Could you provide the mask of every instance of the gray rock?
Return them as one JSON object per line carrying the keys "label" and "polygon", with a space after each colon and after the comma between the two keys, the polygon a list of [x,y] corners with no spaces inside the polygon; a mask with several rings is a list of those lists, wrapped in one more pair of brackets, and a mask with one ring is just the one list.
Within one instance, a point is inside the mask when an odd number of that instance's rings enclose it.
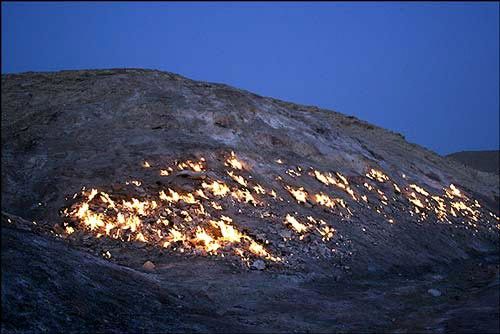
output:
{"label": "gray rock", "polygon": [[149,261],[147,261],[143,264],[143,268],[148,271],[154,271],[156,267],[154,263],[148,260]]}
{"label": "gray rock", "polygon": [[287,230],[283,230],[279,232],[279,235],[284,238],[291,238],[292,234],[291,231]]}
{"label": "gray rock", "polygon": [[433,296],[436,297],[438,297],[442,295],[441,291],[440,291],[436,289],[429,289],[427,292]]}
{"label": "gray rock", "polygon": [[444,276],[439,274],[434,274],[436,275],[432,275],[431,278],[434,280],[443,280],[444,278]]}
{"label": "gray rock", "polygon": [[261,260],[257,260],[253,262],[251,266],[252,269],[260,270],[264,270],[266,267],[265,262]]}

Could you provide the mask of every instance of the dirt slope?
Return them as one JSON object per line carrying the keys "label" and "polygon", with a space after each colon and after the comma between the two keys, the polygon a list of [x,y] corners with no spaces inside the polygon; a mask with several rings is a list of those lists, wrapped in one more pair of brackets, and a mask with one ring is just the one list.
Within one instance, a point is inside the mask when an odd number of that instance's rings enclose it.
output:
{"label": "dirt slope", "polygon": [[[288,333],[292,331],[321,333],[342,332],[407,332],[411,333],[464,332],[498,333],[499,329],[499,272],[497,255],[480,260],[461,261],[444,267],[437,267],[424,273],[372,274],[357,280],[337,280],[327,272],[293,273],[275,273],[241,270],[223,262],[214,263],[206,258],[165,257],[159,260],[155,272],[144,271],[140,265],[123,266],[104,260],[99,256],[76,250],[56,238],[31,231],[31,223],[12,216],[2,216],[2,332],[37,332],[44,331],[74,333],[91,332],[128,333],[145,332],[241,332],[260,333],[279,332]],[[429,288],[439,289],[444,294],[437,298],[426,293]]]}
{"label": "dirt slope", "polygon": [[[2,75],[2,209],[14,225],[23,218],[35,233],[62,239],[72,249],[84,250],[123,267],[137,269],[148,259],[157,265],[155,277],[184,280],[187,274],[209,267],[212,281],[226,281],[225,268],[232,268],[238,277],[262,277],[264,286],[250,284],[248,292],[276,301],[282,298],[270,290],[281,282],[270,278],[281,275],[311,279],[317,276],[333,285],[346,280],[353,284],[366,275],[422,274],[429,270],[463,261],[478,261],[488,254],[498,252],[498,178],[491,174],[478,172],[404,140],[402,136],[337,112],[275,100],[223,85],[193,81],[171,73],[136,69],[49,72]],[[231,295],[242,282],[238,280],[227,290],[228,300],[218,300],[222,306],[239,298]],[[248,330],[266,328],[265,318],[250,319]],[[233,329],[209,322],[196,330],[207,331]],[[295,325],[280,313],[281,326],[273,329],[288,331]],[[59,266],[71,267],[75,260],[68,259],[69,263],[54,263],[46,272],[57,271]],[[327,331],[333,327],[317,323],[303,329]],[[160,269],[171,261],[182,264],[169,271]],[[13,273],[2,284],[11,284],[20,273]],[[30,282],[33,289],[48,290],[38,282]],[[32,252],[50,253],[51,244]],[[315,296],[306,299],[312,313]],[[10,317],[20,313],[17,305],[11,309]],[[194,291],[201,289],[200,281],[192,282]],[[98,312],[106,303],[100,302],[92,307]],[[253,305],[250,317],[263,308]],[[173,287],[172,291],[189,289],[184,285]],[[345,328],[356,330],[356,320]],[[149,328],[159,328],[168,324],[157,323]],[[128,323],[125,327],[132,331],[138,328]],[[2,245],[2,253],[13,245]],[[384,321],[378,328],[390,328]],[[405,323],[406,329],[417,325]],[[124,307],[131,313],[133,305]],[[492,315],[489,307],[484,314]]]}
{"label": "dirt slope", "polygon": [[480,171],[491,173],[499,174],[500,169],[499,165],[500,159],[500,151],[463,151],[447,155],[446,157],[450,158],[463,164],[471,167]]}

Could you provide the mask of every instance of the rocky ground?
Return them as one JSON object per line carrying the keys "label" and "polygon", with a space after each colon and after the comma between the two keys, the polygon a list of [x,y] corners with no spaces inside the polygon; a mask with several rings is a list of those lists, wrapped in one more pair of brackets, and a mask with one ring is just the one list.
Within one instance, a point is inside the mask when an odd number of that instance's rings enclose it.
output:
{"label": "rocky ground", "polygon": [[500,151],[463,151],[450,154],[446,156],[446,157],[454,160],[480,171],[498,174],[500,173]]}
{"label": "rocky ground", "polygon": [[498,332],[498,232],[498,175],[476,171],[405,141],[404,137],[337,112],[275,100],[219,84],[197,82],[166,72],[130,69],[2,75],[2,330],[12,331],[61,331],[162,332],[166,331],[333,332],[385,331],[390,332]]}
{"label": "rocky ground", "polygon": [[415,268],[410,273],[404,270],[384,273],[348,276],[340,280],[328,270],[295,272],[246,270],[232,266],[227,262],[198,257],[189,259],[178,256],[166,256],[155,260],[155,270],[147,270],[140,265],[144,254],[131,255],[135,260],[124,266],[83,251],[78,251],[52,236],[44,236],[10,226],[4,219],[2,230],[2,305],[3,313],[2,330],[8,332],[140,332],[366,332],[425,333],[448,332],[495,333],[499,331],[498,319],[499,277],[498,254],[482,254],[467,260],[429,268]]}

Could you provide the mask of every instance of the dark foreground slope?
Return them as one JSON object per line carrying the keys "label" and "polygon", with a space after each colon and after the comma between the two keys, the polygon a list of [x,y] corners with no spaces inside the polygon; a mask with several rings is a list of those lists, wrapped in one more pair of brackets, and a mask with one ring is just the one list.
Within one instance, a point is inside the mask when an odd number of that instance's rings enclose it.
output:
{"label": "dark foreground slope", "polygon": [[[109,332],[113,333],[162,332],[322,332],[326,333],[339,332],[456,332],[497,333],[499,329],[499,284],[497,256],[465,261],[434,269],[424,274],[372,275],[362,279],[337,281],[334,277],[308,273],[282,274],[240,270],[223,263],[215,265],[205,258],[187,259],[177,257],[162,260],[154,273],[144,271],[138,265],[130,268],[114,264],[99,257],[73,249],[64,242],[51,236],[39,235],[27,230],[30,224],[11,216],[11,224],[2,216],[2,332]],[[426,292],[430,288],[442,290],[442,297],[434,297]],[[16,219],[25,229],[12,225]]]}
{"label": "dark foreground slope", "polygon": [[[2,304],[6,329],[21,329],[20,316],[29,328],[97,330],[103,328],[135,332],[143,327],[149,331],[227,331],[304,330],[320,331],[368,329],[397,330],[453,328],[496,331],[493,321],[498,315],[498,306],[489,298],[498,292],[497,267],[488,264],[498,249],[498,177],[476,171],[404,140],[400,135],[332,111],[275,100],[219,84],[199,82],[166,72],[128,69],[2,75],[2,208],[9,225],[2,247]],[[80,320],[61,322],[61,315],[84,308]],[[157,266],[142,274],[144,262],[151,261]],[[443,294],[436,298],[426,292],[433,286]],[[29,227],[30,233],[16,230],[17,225]],[[378,316],[367,319],[367,307]],[[36,303],[55,305],[47,311]],[[72,286],[74,297],[65,292]],[[468,276],[468,270],[482,274]],[[171,312],[172,318],[159,316]]]}
{"label": "dark foreground slope", "polygon": [[500,151],[463,151],[447,155],[447,157],[459,162],[467,166],[469,166],[480,171],[491,173],[499,174],[500,168],[499,164],[500,162]]}

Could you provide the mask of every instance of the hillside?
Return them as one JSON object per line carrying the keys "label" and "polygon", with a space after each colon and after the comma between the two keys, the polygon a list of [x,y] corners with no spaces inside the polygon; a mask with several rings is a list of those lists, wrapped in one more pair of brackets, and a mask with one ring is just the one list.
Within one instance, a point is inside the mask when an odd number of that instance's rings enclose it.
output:
{"label": "hillside", "polygon": [[500,168],[499,164],[500,158],[500,151],[462,151],[445,156],[480,171],[491,173],[499,174]]}
{"label": "hillside", "polygon": [[[156,281],[161,291],[189,297],[182,316],[191,317],[191,327],[180,329],[181,320],[160,320],[146,330],[229,331],[239,327],[247,331],[264,331],[272,325],[259,306],[269,302],[268,311],[278,319],[273,331],[308,330],[317,331],[354,330],[362,314],[363,300],[376,280],[389,284],[375,288],[387,292],[391,278],[414,277],[407,300],[408,312],[417,312],[421,302],[430,307],[425,317],[432,328],[450,328],[455,311],[475,304],[490,320],[499,310],[480,294],[453,305],[445,298],[437,305],[430,299],[418,300],[431,283],[447,287],[451,281],[437,283],[425,275],[445,271],[444,278],[461,266],[484,265],[486,271],[479,284],[486,297],[494,279],[498,280],[498,268],[493,265],[498,248],[498,189],[496,176],[476,171],[407,141],[402,136],[338,112],[276,100],[220,84],[194,81],[172,73],[135,69],[118,69],[2,75],[2,230],[25,229],[8,234],[12,240],[23,240],[28,246],[15,249],[16,241],[2,243],[2,266],[9,264],[1,293],[12,297],[1,305],[9,311],[3,328],[15,331],[22,298],[29,298],[19,282],[28,281],[29,291],[50,289],[29,277],[35,272],[18,268],[10,261],[18,256],[24,263],[37,252],[69,253],[43,270],[54,278],[59,266],[72,267],[88,252],[95,257],[87,262],[90,273],[109,272],[109,280],[95,287],[111,298],[93,303],[90,311],[101,313],[115,297],[133,300],[136,292],[108,290],[116,283],[128,285],[130,279]],[[422,324],[407,319],[397,324],[390,317],[382,319],[367,317],[366,328],[419,329]],[[315,317],[319,309],[332,309],[351,297],[354,310],[344,309],[345,328],[330,318]],[[340,295],[317,296],[342,285],[360,293],[354,296]],[[388,304],[386,313],[396,312],[396,299],[377,297],[376,305]],[[64,329],[42,319],[29,328]],[[299,318],[292,307],[301,301],[311,319],[302,314]],[[467,323],[463,328],[492,330],[491,324]],[[451,311],[448,318],[435,319],[435,307]],[[452,283],[471,293],[463,275]],[[45,246],[30,250],[29,241],[43,238]],[[143,330],[140,323],[129,323],[121,331]],[[132,303],[124,303],[122,314],[135,313]],[[47,299],[56,304],[68,297],[51,294]],[[40,317],[38,308],[26,307],[34,318]],[[65,286],[64,278],[55,278],[55,286]],[[159,304],[147,314],[166,310]],[[278,312],[280,301],[286,304],[285,313]],[[81,320],[82,315],[70,316],[68,322]],[[45,267],[45,262],[33,259],[33,265]],[[297,300],[285,297],[296,290]],[[26,229],[37,237],[22,236]],[[89,283],[74,281],[83,288]],[[87,330],[97,330],[87,323]],[[281,284],[282,290],[271,292]]]}

